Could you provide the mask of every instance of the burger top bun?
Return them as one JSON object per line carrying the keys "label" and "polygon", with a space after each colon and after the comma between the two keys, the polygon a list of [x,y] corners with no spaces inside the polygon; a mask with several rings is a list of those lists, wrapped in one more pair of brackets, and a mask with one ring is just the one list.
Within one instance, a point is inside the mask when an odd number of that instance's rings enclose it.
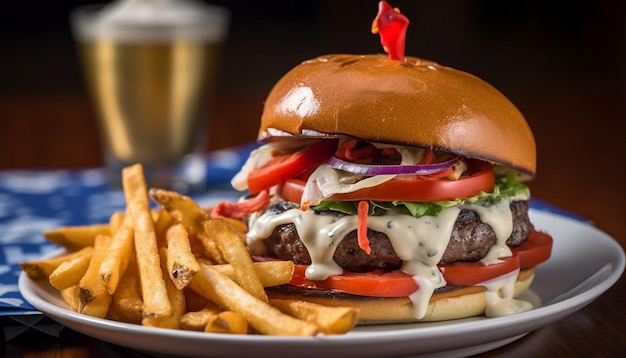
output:
{"label": "burger top bun", "polygon": [[272,89],[265,103],[258,140],[269,141],[287,136],[309,137],[348,136],[373,142],[415,146],[447,151],[496,163],[516,170],[527,175],[534,176],[536,168],[536,149],[533,135],[525,119],[516,107],[500,92],[484,81],[468,73],[418,58],[407,57],[405,62],[388,59],[386,55],[359,55],[338,54],[323,56],[303,62],[284,75]]}

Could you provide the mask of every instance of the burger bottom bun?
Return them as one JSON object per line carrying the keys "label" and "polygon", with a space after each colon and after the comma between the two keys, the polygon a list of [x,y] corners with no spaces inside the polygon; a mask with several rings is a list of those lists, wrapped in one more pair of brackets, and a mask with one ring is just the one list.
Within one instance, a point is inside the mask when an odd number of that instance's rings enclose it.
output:
{"label": "burger bottom bun", "polygon": [[[268,296],[273,299],[297,299],[329,306],[348,306],[357,308],[359,312],[359,325],[371,325],[375,324],[438,321],[457,319],[483,315],[486,309],[485,288],[481,286],[463,287],[449,287],[437,290],[430,299],[425,316],[421,319],[416,319],[413,314],[413,304],[408,297],[368,297],[328,291],[305,289],[285,285],[278,287],[267,288]],[[530,286],[534,278],[535,268],[520,270],[515,286],[514,297],[518,296]]]}

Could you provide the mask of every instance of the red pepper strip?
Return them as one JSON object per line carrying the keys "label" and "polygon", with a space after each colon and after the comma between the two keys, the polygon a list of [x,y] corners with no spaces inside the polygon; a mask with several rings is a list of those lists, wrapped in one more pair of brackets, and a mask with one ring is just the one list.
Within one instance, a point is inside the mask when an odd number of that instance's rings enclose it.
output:
{"label": "red pepper strip", "polygon": [[404,61],[406,31],[409,24],[408,18],[400,13],[399,9],[393,8],[385,1],[380,1],[377,15],[372,24],[372,34],[380,33],[380,40],[384,50],[388,53],[390,60]]}
{"label": "red pepper strip", "polygon": [[270,197],[268,191],[261,191],[259,194],[252,198],[238,203],[233,203],[226,201],[221,202],[216,205],[211,212],[211,218],[226,217],[238,219],[243,218],[252,213],[263,209],[270,205]]}
{"label": "red pepper strip", "polygon": [[367,219],[369,208],[368,201],[364,200],[359,202],[357,210],[358,220],[357,232],[358,244],[361,249],[365,251],[368,255],[371,253],[371,249],[367,235],[368,228],[367,225]]}
{"label": "red pepper strip", "polygon": [[431,150],[425,150],[424,155],[422,159],[419,163],[420,165],[429,164],[433,164],[435,160],[435,156],[433,151]]}
{"label": "red pepper strip", "polygon": [[357,140],[355,139],[351,139],[353,140],[348,140],[342,143],[337,150],[336,149],[335,156],[336,156],[343,159],[347,159],[347,156],[350,150],[351,150],[356,146]]}
{"label": "red pepper strip", "polygon": [[364,146],[360,148],[355,149],[358,142],[355,138],[344,142],[337,150],[335,154],[339,158],[352,161],[367,158],[373,157],[379,153],[379,149],[372,145],[368,143]]}
{"label": "red pepper strip", "polygon": [[397,153],[397,150],[394,148],[382,148],[381,150],[381,154],[384,156],[389,157]]}

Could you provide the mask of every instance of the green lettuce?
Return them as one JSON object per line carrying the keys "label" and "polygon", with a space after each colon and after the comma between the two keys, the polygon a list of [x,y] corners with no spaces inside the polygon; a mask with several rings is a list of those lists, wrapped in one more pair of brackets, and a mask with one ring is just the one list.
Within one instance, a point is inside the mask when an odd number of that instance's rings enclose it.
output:
{"label": "green lettuce", "polygon": [[[520,182],[514,173],[508,174],[496,177],[495,185],[493,191],[489,193],[482,191],[473,197],[465,199],[459,199],[451,201],[429,202],[391,201],[393,202],[369,201],[369,215],[380,215],[391,210],[396,210],[413,216],[417,218],[424,216],[438,216],[445,208],[465,204],[472,204],[484,206],[489,206],[498,204],[504,199],[511,199],[515,198],[524,200],[529,197],[529,190],[527,186]],[[312,209],[318,212],[332,211],[350,215],[357,215],[358,201],[323,201]]]}

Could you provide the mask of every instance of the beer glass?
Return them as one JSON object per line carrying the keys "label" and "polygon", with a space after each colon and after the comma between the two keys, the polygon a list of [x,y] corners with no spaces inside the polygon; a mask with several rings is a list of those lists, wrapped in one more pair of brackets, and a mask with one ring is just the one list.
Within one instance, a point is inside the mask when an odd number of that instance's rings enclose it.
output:
{"label": "beer glass", "polygon": [[122,167],[137,163],[143,164],[148,185],[182,191],[201,190],[206,180],[206,170],[202,152],[205,145],[208,106],[211,100],[219,58],[219,51],[228,26],[229,13],[223,8],[189,0],[120,0],[104,5],[92,5],[75,8],[69,16],[79,50],[88,87],[98,116],[105,161],[111,182],[120,184]]}

